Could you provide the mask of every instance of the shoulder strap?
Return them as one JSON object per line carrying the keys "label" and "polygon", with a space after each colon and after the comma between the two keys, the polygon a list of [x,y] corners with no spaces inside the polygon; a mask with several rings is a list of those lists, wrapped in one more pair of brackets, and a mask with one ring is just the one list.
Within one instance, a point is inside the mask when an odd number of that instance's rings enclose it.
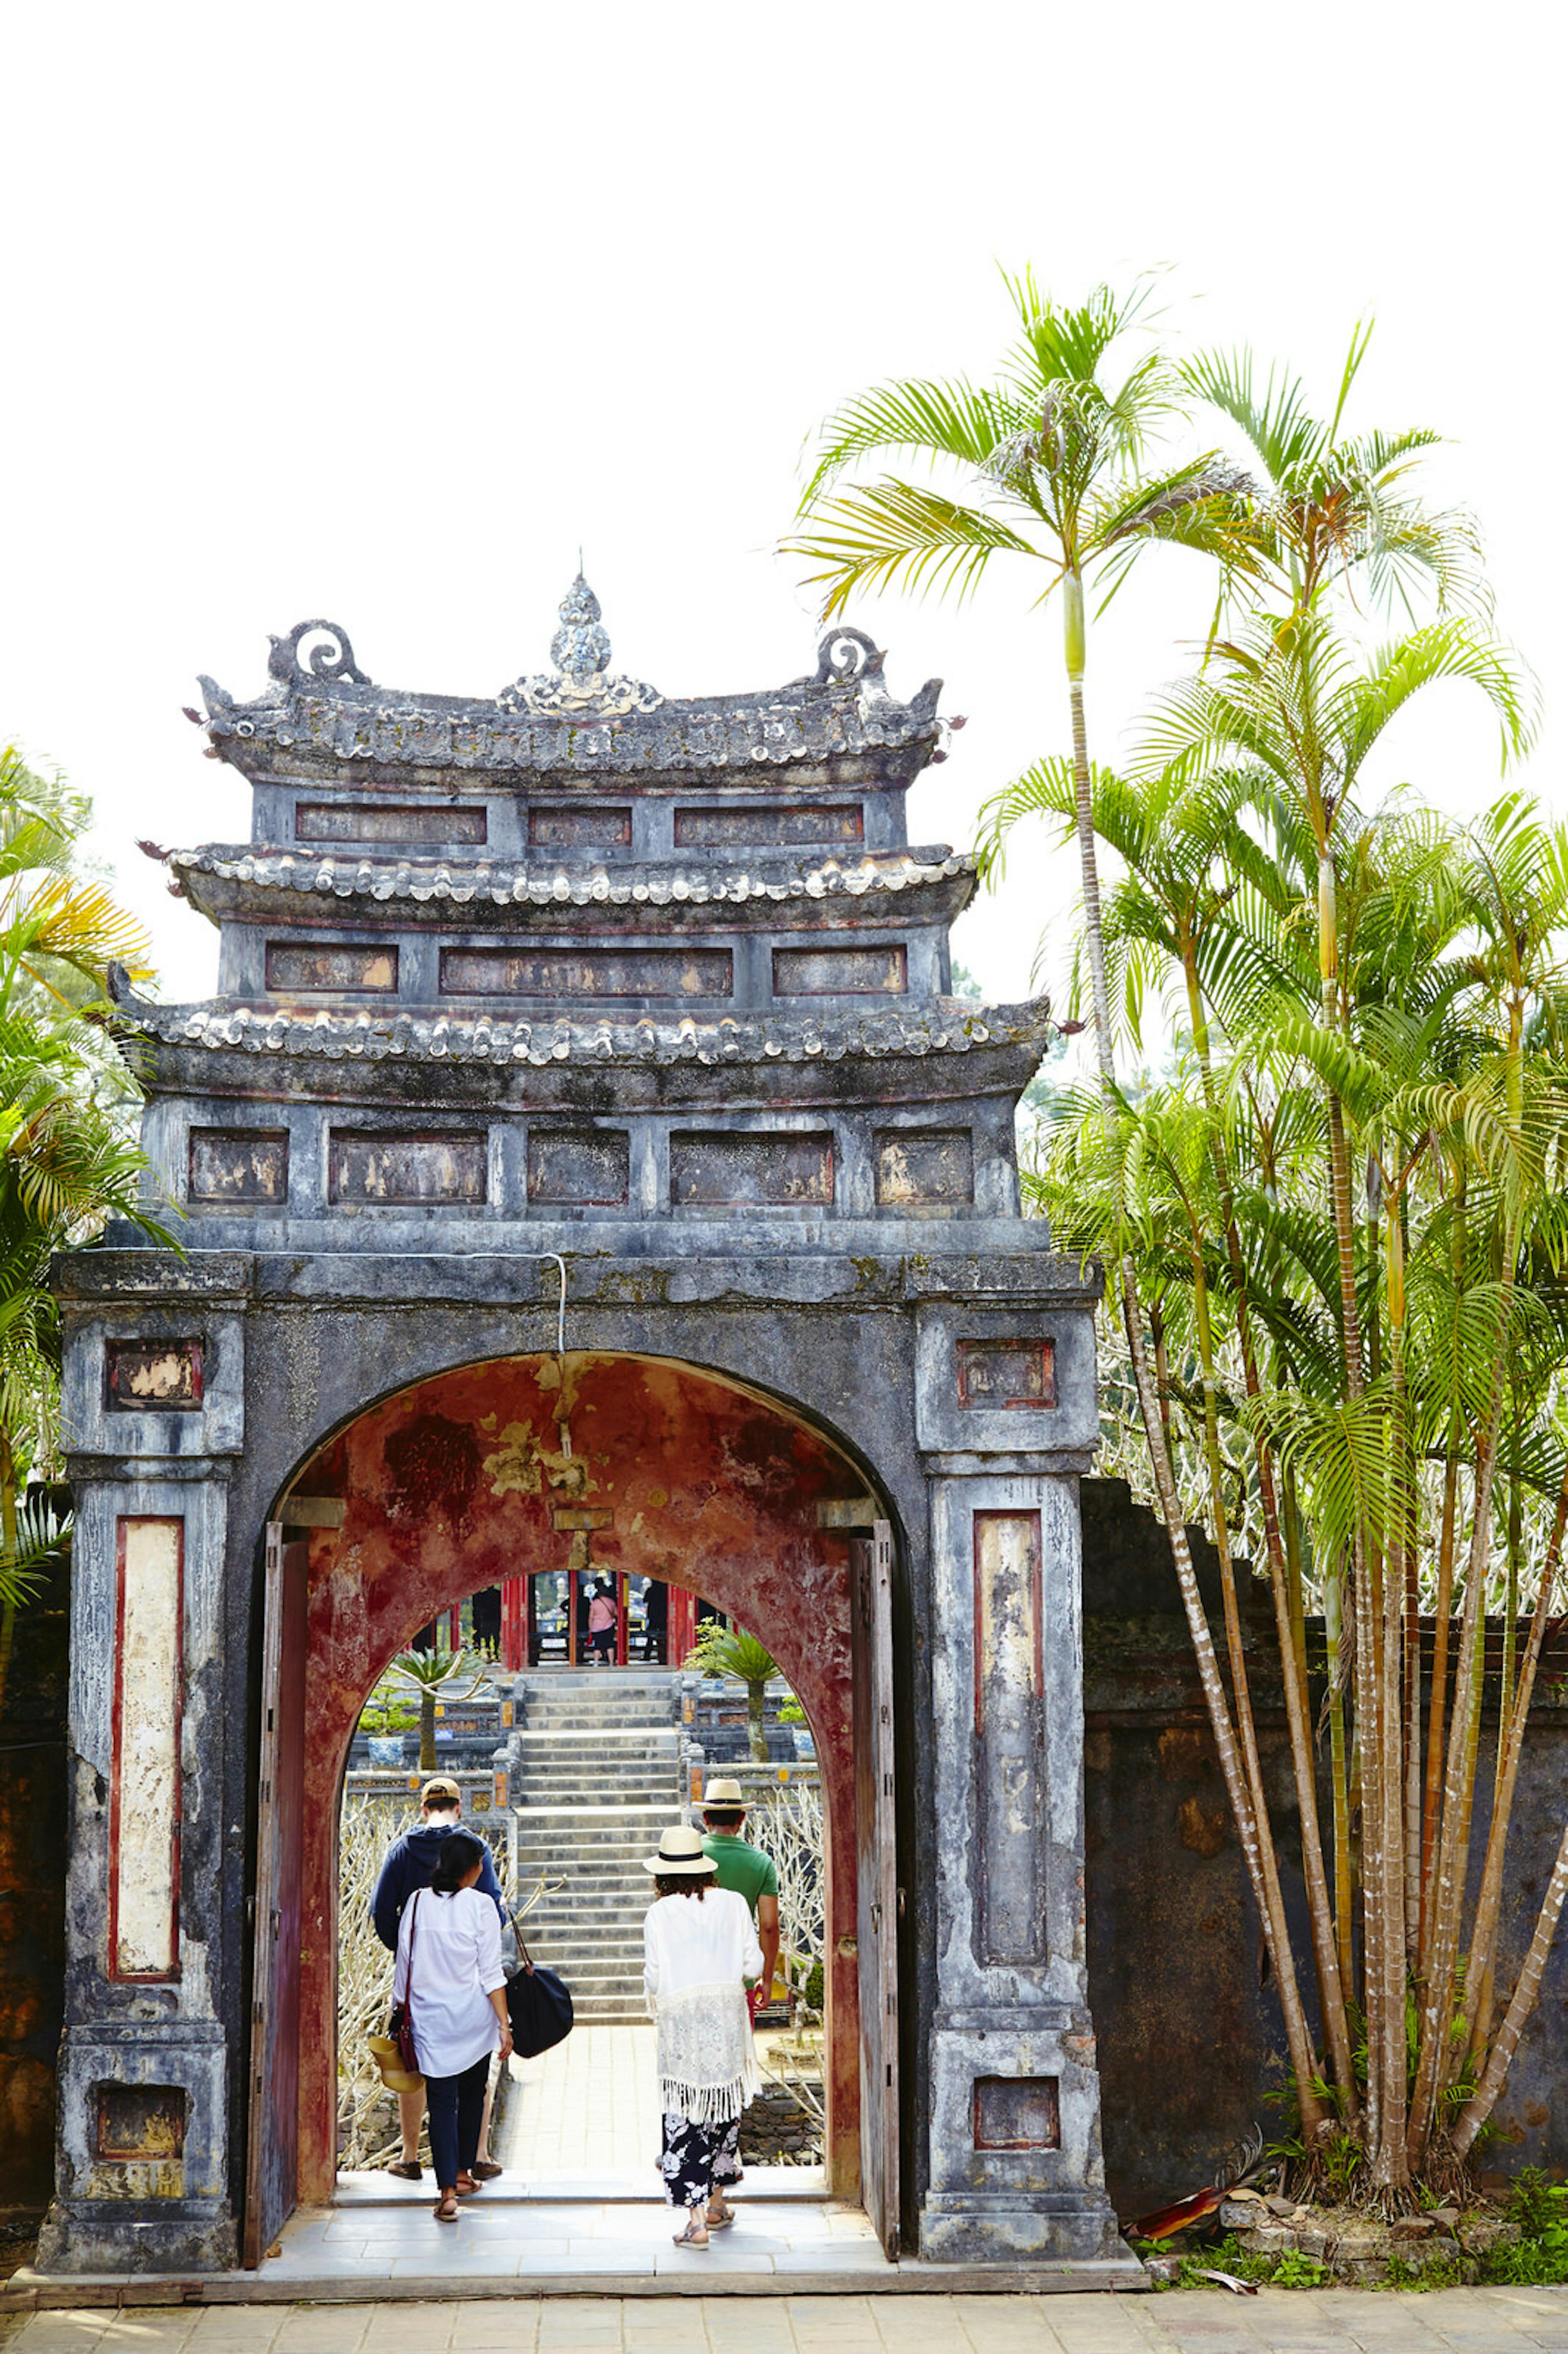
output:
{"label": "shoulder strap", "polygon": [[423,1890],[416,1892],[411,1901],[408,1964],[406,1978],[404,2007],[406,2016],[411,2020],[411,2006],[414,1947],[417,1932],[418,1902]]}

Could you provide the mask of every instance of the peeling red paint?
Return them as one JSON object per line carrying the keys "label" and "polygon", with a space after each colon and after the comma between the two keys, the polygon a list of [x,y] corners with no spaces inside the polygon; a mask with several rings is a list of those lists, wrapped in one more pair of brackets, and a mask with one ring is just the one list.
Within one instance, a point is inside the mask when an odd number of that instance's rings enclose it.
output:
{"label": "peeling red paint", "polygon": [[[304,1952],[302,1957],[301,2200],[330,2199],[335,2169],[335,1848],[339,1794],[348,1743],[365,1698],[387,1665],[423,1626],[480,1586],[564,1564],[571,1540],[552,1524],[560,1505],[611,1507],[614,1525],[594,1531],[593,1560],[604,1569],[655,1576],[702,1596],[763,1638],[799,1695],[815,1734],[829,1829],[829,2132],[836,2184],[852,2196],[858,2179],[858,2009],[855,1966],[837,1950],[856,1928],[851,1717],[851,1618],[847,1540],[815,1525],[819,1500],[863,1494],[864,1476],[815,1433],[734,1386],[667,1360],[572,1355],[564,1389],[554,1357],[507,1359],[461,1369],[419,1384],[365,1414],[303,1470],[301,1485],[346,1500],[342,1530],[313,1530],[306,1705]],[[555,1417],[569,1405],[570,1455]],[[569,1981],[573,1956],[553,1956]]]}

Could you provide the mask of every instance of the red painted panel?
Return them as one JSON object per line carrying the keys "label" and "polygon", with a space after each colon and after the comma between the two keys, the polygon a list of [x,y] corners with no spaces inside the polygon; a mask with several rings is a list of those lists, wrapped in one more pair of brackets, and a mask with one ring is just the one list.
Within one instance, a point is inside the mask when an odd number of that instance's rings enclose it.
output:
{"label": "red painted panel", "polygon": [[[180,1878],[181,1777],[176,1769],[174,1787],[170,1868],[171,1902],[166,1967],[157,1972],[122,1972],[118,1966],[121,1883],[122,1767],[124,1708],[124,1641],[127,1577],[126,1536],[133,1519],[122,1516],[117,1522],[117,1558],[115,1660],[112,1709],[109,1842],[110,1851],[107,1937],[107,1976],[127,1983],[168,1982],[179,1978],[178,1919]],[[164,1522],[176,1532],[176,1614],[178,1655],[175,1679],[174,1755],[180,1757],[183,1705],[184,1561],[184,1517],[171,1516]],[[132,1516],[135,1520],[151,1521],[157,1516]]]}

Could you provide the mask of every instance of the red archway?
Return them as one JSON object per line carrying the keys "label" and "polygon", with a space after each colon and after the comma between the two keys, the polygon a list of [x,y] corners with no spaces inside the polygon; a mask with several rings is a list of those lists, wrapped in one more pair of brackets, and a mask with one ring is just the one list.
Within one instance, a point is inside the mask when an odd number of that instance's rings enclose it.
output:
{"label": "red archway", "polygon": [[859,2179],[859,2021],[849,1540],[819,1525],[818,1504],[864,1496],[865,1476],[826,1438],[754,1391],[673,1361],[575,1353],[561,1366],[553,1356],[489,1361],[440,1374],[370,1407],[302,1469],[295,1492],[344,1499],[344,1525],[310,1532],[302,1840],[298,2199],[329,2200],[336,2174],[335,1954],[339,1797],[350,1738],[366,1697],[387,1665],[422,1626],[477,1588],[525,1570],[562,1564],[577,1516],[593,1511],[595,1562],[698,1593],[761,1637],[800,1698],[816,1736],[828,1836],[827,2153],[834,2189],[853,2197]]}

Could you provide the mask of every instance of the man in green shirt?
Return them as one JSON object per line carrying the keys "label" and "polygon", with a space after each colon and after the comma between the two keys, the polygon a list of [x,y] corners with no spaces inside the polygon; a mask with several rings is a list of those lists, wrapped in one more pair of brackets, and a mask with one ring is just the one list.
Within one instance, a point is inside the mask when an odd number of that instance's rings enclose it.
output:
{"label": "man in green shirt", "polygon": [[[745,1797],[737,1779],[721,1778],[709,1782],[704,1796],[704,1851],[715,1864],[715,1884],[742,1894],[753,1915],[763,1956],[763,1971],[757,1988],[747,1990],[754,2020],[758,2005],[770,1999],[775,1978],[779,1943],[779,1882],[774,1862],[742,1836],[746,1816]],[[725,2204],[724,2190],[741,2180],[737,2119],[716,2158],[707,2219],[710,2231],[733,2221],[733,2211]]]}

